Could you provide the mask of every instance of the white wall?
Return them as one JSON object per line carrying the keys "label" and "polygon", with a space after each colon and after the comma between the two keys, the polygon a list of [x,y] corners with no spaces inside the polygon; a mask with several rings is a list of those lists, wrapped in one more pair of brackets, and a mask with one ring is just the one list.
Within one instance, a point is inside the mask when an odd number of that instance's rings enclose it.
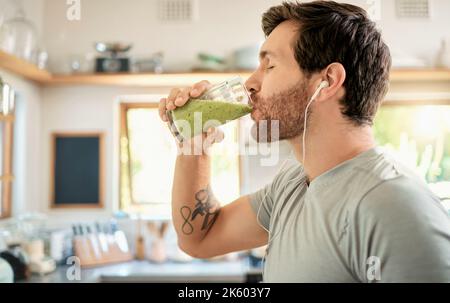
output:
{"label": "white wall", "polygon": [[[262,13],[271,6],[281,3],[281,0],[198,0],[199,8],[199,20],[192,24],[173,24],[161,23],[157,18],[157,0],[96,0],[82,1],[81,21],[67,21],[66,16],[66,0],[45,0],[44,15],[45,42],[51,56],[52,68],[59,71],[64,69],[64,63],[72,55],[94,52],[93,45],[94,41],[126,41],[134,44],[132,55],[147,56],[158,51],[164,51],[167,69],[183,70],[190,69],[195,62],[196,54],[201,51],[222,55],[228,54],[234,49],[260,41],[263,37],[260,24]],[[403,51],[422,58],[431,64],[439,48],[441,39],[445,37],[450,38],[450,0],[431,0],[432,20],[398,20],[395,15],[395,0],[381,0],[381,19],[378,23],[393,51]],[[368,9],[369,0],[349,0],[344,2],[354,3]]]}

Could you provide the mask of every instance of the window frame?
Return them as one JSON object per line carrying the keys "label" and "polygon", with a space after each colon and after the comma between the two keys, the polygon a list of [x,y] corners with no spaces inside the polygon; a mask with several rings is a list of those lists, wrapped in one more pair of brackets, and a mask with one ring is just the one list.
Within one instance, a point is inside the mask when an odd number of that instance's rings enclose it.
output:
{"label": "window frame", "polygon": [[14,112],[6,115],[0,114],[0,121],[3,125],[2,133],[2,157],[0,161],[2,161],[2,169],[0,172],[1,192],[0,199],[1,206],[0,219],[10,218],[12,214],[12,182],[14,181],[14,177],[12,169],[13,155],[14,124],[15,118]]}

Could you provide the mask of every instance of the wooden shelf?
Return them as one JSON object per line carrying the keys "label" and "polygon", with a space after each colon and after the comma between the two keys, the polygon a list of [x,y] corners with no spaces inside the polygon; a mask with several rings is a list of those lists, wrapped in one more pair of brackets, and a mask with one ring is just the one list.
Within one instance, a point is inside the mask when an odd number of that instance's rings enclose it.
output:
{"label": "wooden shelf", "polygon": [[[0,52],[0,67],[17,75],[45,86],[67,85],[84,85],[107,86],[138,87],[167,87],[186,86],[206,79],[214,83],[222,81],[238,74],[245,79],[251,75],[251,71],[241,71],[220,73],[206,72],[154,74],[83,74],[61,75],[53,75],[49,72],[38,68],[33,64],[1,51]],[[450,82],[450,69],[393,69],[391,75],[391,82],[430,82],[435,81],[446,82]]]}
{"label": "wooden shelf", "polygon": [[29,62],[22,59],[16,57],[0,50],[0,67],[14,74],[22,77],[28,80],[40,83],[48,82],[52,77],[48,71],[40,69],[35,65]]}
{"label": "wooden shelf", "polygon": [[63,75],[54,75],[50,81],[45,84],[50,85],[104,85],[115,86],[138,87],[159,87],[186,86],[206,79],[214,83],[223,81],[237,75],[243,77],[244,79],[250,76],[249,72],[232,72],[228,73],[188,73],[166,74],[85,74]]}
{"label": "wooden shelf", "polygon": [[436,69],[429,68],[425,69],[393,69],[391,72],[391,76],[390,80],[394,82],[422,82],[441,81],[445,82],[450,80],[450,69]]}
{"label": "wooden shelf", "polygon": [[[45,84],[52,85],[101,85],[141,87],[155,87],[178,86],[183,86],[198,82],[206,79],[214,83],[222,81],[238,74],[246,80],[252,73],[247,71],[245,72],[209,73],[190,73],[168,74],[96,74],[54,75],[50,81]],[[391,71],[391,82],[419,82],[442,81],[450,81],[450,69],[399,69]]]}

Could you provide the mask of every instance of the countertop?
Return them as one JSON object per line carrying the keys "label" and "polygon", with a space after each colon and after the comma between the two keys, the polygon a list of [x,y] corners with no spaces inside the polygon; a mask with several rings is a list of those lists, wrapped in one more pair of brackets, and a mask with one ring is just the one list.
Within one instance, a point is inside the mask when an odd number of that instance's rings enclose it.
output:
{"label": "countertop", "polygon": [[260,273],[260,270],[251,267],[247,258],[243,258],[235,261],[211,261],[197,260],[187,263],[181,263],[169,262],[161,264],[157,264],[146,261],[132,261],[124,263],[108,265],[100,267],[81,269],[80,274],[81,280],[72,280],[69,278],[73,272],[68,266],[59,266],[55,272],[43,276],[33,275],[27,280],[22,282],[29,283],[72,283],[129,282],[179,282],[183,283],[188,282],[219,282],[240,283],[248,281],[248,275],[252,275],[251,281]]}

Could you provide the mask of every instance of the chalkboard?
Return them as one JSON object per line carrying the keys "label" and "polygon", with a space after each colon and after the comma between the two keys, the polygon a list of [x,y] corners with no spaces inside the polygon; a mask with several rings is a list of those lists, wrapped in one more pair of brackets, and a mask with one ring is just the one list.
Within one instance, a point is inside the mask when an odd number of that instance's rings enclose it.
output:
{"label": "chalkboard", "polygon": [[52,143],[53,154],[52,165],[52,184],[51,188],[52,200],[52,207],[102,207],[102,151],[103,139],[102,133],[90,134],[53,134]]}

